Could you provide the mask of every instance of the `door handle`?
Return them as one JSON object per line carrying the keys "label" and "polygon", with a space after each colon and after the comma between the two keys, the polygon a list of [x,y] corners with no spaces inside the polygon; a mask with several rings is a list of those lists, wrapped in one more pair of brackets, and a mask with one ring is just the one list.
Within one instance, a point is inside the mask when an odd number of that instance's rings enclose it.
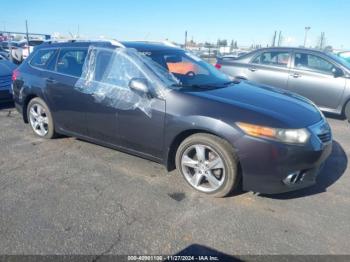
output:
{"label": "door handle", "polygon": [[290,75],[293,76],[291,77],[297,78],[301,77],[301,75],[297,73],[294,73]]}
{"label": "door handle", "polygon": [[258,70],[254,67],[250,67],[249,70],[252,72],[254,72]]}
{"label": "door handle", "polygon": [[56,80],[50,77],[46,79],[46,82],[51,84],[55,84],[58,82]]}

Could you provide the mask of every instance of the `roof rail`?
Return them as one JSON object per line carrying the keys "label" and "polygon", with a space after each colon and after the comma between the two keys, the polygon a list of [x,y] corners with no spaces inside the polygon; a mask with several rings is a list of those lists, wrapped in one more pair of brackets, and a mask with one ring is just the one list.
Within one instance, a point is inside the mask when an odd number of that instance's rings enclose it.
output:
{"label": "roof rail", "polygon": [[176,47],[179,48],[179,46],[175,44],[174,43],[167,40],[163,40],[165,41],[159,42],[162,43],[164,45],[172,47]]}
{"label": "roof rail", "polygon": [[108,40],[112,45],[122,47],[120,48],[125,48],[125,46],[119,41],[115,40],[111,39],[113,40]]}
{"label": "roof rail", "polygon": [[116,40],[112,39],[52,39],[48,40],[45,40],[44,42],[49,44],[54,43],[66,43],[73,42],[71,43],[78,42],[108,42],[113,45],[116,46],[123,48],[125,48],[125,46],[120,42]]}

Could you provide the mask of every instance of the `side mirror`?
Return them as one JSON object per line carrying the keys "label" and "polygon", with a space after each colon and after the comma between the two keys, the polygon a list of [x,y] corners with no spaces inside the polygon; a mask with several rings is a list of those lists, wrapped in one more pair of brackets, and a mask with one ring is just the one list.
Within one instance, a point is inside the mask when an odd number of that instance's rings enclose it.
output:
{"label": "side mirror", "polygon": [[147,79],[143,78],[134,78],[130,80],[129,84],[129,88],[134,91],[140,95],[143,95],[150,96],[149,92],[148,83]]}
{"label": "side mirror", "polygon": [[344,72],[339,68],[335,67],[333,67],[332,72],[335,78],[344,76]]}

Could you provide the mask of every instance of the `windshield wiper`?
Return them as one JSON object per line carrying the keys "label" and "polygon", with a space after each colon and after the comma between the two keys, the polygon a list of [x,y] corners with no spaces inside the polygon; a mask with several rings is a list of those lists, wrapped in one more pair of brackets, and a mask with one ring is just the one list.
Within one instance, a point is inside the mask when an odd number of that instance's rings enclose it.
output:
{"label": "windshield wiper", "polygon": [[239,84],[240,82],[240,80],[236,79],[223,83],[223,85],[227,86],[228,85],[235,84]]}
{"label": "windshield wiper", "polygon": [[171,87],[188,88],[204,89],[207,88],[218,88],[225,87],[232,84],[236,84],[240,82],[236,80],[232,80],[234,81],[231,81],[223,83],[217,83],[199,84],[185,85],[178,83],[180,84],[172,84]]}

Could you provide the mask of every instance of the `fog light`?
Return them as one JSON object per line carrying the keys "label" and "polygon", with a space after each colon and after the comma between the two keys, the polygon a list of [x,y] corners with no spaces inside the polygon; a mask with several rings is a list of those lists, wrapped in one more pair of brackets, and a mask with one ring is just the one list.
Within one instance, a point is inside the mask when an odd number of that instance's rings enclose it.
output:
{"label": "fog light", "polygon": [[297,172],[292,173],[288,175],[287,176],[284,180],[283,179],[284,184],[288,185],[292,185],[297,183],[303,180],[304,176],[301,171],[297,171]]}

